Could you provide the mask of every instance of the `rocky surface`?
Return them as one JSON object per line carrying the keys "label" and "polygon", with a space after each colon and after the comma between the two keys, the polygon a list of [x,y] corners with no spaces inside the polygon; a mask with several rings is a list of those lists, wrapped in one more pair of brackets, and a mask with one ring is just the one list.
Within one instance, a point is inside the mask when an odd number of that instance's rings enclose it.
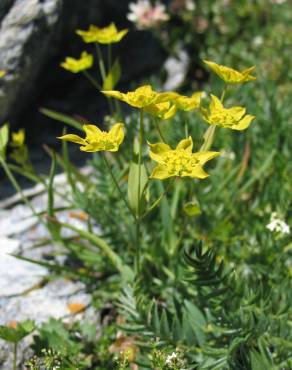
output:
{"label": "rocky surface", "polygon": [[[53,246],[49,245],[43,248],[31,248],[39,238],[44,238],[48,236],[46,228],[40,224],[25,205],[19,204],[12,205],[18,201],[17,196],[1,202],[2,208],[0,215],[0,271],[1,275],[0,284],[0,325],[5,325],[13,321],[21,321],[27,319],[33,319],[37,325],[45,321],[50,317],[59,318],[66,318],[70,316],[69,303],[77,303],[85,306],[90,303],[90,297],[86,292],[83,284],[64,279],[52,280],[47,281],[49,271],[44,267],[15,258],[12,254],[24,256],[37,260],[42,260],[46,254],[52,252]],[[27,196],[32,197],[32,203],[36,211],[44,210],[46,206],[46,194],[42,192],[41,186],[26,191]],[[11,369],[12,347],[0,339],[0,369]],[[85,221],[80,218],[70,216],[69,212],[64,211],[59,216],[61,220],[68,222],[80,228],[86,228]],[[31,337],[27,337],[20,346],[19,362],[23,364],[23,358],[29,355],[28,347],[31,341]],[[66,178],[62,175],[57,175],[56,180],[57,187],[66,193]],[[63,195],[62,197],[56,197],[56,205],[64,207],[67,203]],[[81,317],[93,315],[92,309],[88,309]],[[3,209],[5,205],[11,208]],[[63,236],[69,236],[68,232]]]}

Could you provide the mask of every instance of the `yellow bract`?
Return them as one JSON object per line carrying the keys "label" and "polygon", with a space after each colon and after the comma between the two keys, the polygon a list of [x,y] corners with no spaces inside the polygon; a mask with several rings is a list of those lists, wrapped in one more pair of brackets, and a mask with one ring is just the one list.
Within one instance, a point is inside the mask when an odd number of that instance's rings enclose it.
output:
{"label": "yellow bract", "polygon": [[139,108],[145,108],[146,112],[148,107],[150,111],[164,111],[166,106],[157,106],[158,104],[168,102],[176,99],[180,95],[174,92],[163,92],[161,93],[153,91],[151,85],[145,85],[138,88],[132,92],[122,93],[118,91],[102,91],[106,96],[118,99],[134,107]]}
{"label": "yellow bract", "polygon": [[162,180],[173,176],[186,177],[186,176],[195,178],[204,179],[209,175],[204,170],[202,166],[208,161],[221,154],[218,152],[202,152],[192,153],[193,144],[192,137],[187,137],[189,138],[181,140],[175,149],[171,149],[171,147],[164,143],[149,144],[150,148],[150,157],[157,162],[159,163],[154,169],[150,177],[153,178]]}
{"label": "yellow bract", "polygon": [[201,92],[195,92],[197,93],[193,93],[191,97],[189,97],[181,95],[175,100],[175,105],[176,105],[178,109],[186,111],[191,111],[189,110],[197,109],[200,107],[201,99],[203,93]]}
{"label": "yellow bract", "polygon": [[64,62],[60,64],[63,68],[71,72],[76,73],[91,68],[93,64],[93,56],[85,51],[81,53],[81,55],[80,59],[76,59],[71,57],[66,57]]}
{"label": "yellow bract", "polygon": [[128,32],[128,29],[123,29],[125,30],[118,31],[114,23],[112,23],[108,26],[103,28],[99,28],[93,25],[91,25],[87,31],[81,30],[77,30],[76,33],[81,36],[84,42],[89,43],[95,42],[103,44],[107,44],[116,43],[120,41]]}
{"label": "yellow bract", "polygon": [[238,71],[233,69],[210,61],[204,60],[204,63],[223,80],[227,83],[234,84],[250,81],[255,80],[257,78],[249,74],[256,68],[254,66],[244,70],[241,72]]}
{"label": "yellow bract", "polygon": [[20,129],[19,131],[15,132],[12,133],[12,140],[10,144],[13,147],[22,147],[25,141],[25,133],[24,129]]}
{"label": "yellow bract", "polygon": [[219,98],[211,94],[211,102],[208,109],[201,108],[202,115],[205,121],[212,125],[217,125],[219,126],[236,130],[243,130],[249,127],[250,124],[255,117],[256,116],[250,115],[245,115],[246,111],[245,107],[236,106],[228,109],[224,107]]}
{"label": "yellow bract", "polygon": [[7,73],[5,71],[1,70],[0,71],[0,78],[1,78]]}
{"label": "yellow bract", "polygon": [[84,125],[83,130],[85,131],[86,137],[82,138],[77,135],[69,134],[59,137],[59,139],[76,143],[81,145],[80,150],[87,152],[108,151],[114,152],[118,151],[120,145],[124,139],[124,132],[123,127],[125,126],[121,123],[116,123],[109,132],[105,132],[100,130],[97,126],[93,125]]}

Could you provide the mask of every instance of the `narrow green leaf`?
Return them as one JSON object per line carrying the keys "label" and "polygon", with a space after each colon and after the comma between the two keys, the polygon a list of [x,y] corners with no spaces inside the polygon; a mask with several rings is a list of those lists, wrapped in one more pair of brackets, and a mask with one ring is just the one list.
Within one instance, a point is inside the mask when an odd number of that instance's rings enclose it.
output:
{"label": "narrow green leaf", "polygon": [[[143,163],[141,166],[140,173],[141,173],[140,188],[140,192],[139,189],[139,165],[136,163],[132,161],[130,165],[128,180],[128,197],[130,208],[134,211],[136,215],[138,215],[139,209],[139,193],[140,195],[140,202],[143,203],[142,201],[145,200],[144,194],[143,193],[148,180],[147,172],[145,167]],[[142,213],[143,207],[144,206],[140,207],[140,213]]]}
{"label": "narrow green leaf", "polygon": [[8,123],[5,123],[0,129],[0,155],[4,160],[6,156],[6,149],[9,139],[9,127]]}
{"label": "narrow green leaf", "polygon": [[78,120],[73,118],[68,115],[61,113],[45,108],[41,108],[40,111],[43,114],[48,117],[60,122],[64,123],[81,131],[82,131],[82,125]]}

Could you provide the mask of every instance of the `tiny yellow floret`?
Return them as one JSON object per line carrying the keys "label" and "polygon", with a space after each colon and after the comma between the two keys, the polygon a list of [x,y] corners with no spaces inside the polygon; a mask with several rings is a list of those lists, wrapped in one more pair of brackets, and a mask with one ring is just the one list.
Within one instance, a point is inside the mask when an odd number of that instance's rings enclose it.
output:
{"label": "tiny yellow floret", "polygon": [[118,151],[120,145],[124,139],[124,129],[123,131],[124,124],[120,123],[116,123],[110,130],[109,132],[101,131],[97,126],[89,124],[83,126],[83,130],[85,131],[86,137],[82,138],[77,135],[71,134],[64,135],[57,138],[59,139],[79,144],[81,145],[80,150],[86,152],[109,151],[114,152]]}
{"label": "tiny yellow floret", "polygon": [[84,70],[91,68],[93,64],[93,56],[85,51],[83,51],[79,59],[77,59],[70,57],[66,57],[64,62],[60,64],[63,68],[73,73],[77,73]]}
{"label": "tiny yellow floret", "polygon": [[215,73],[223,80],[227,83],[231,84],[235,84],[256,80],[256,77],[252,76],[251,73],[255,68],[254,66],[251,67],[246,69],[241,72],[226,66],[222,65],[206,60],[204,60],[204,63]]}
{"label": "tiny yellow floret", "polygon": [[203,165],[208,161],[220,155],[220,152],[213,152],[209,151],[192,153],[193,143],[191,136],[186,139],[181,140],[175,149],[173,149],[168,145],[164,143],[148,144],[150,148],[150,157],[159,164],[154,169],[150,177],[150,178],[163,180],[173,176],[184,177],[189,177],[203,179],[209,176],[203,169]]}
{"label": "tiny yellow floret", "polygon": [[211,94],[211,102],[208,109],[204,108],[201,108],[202,115],[204,120],[210,124],[241,131],[249,127],[250,124],[255,117],[255,116],[249,114],[245,115],[246,111],[244,107],[237,106],[230,108],[225,108],[219,98]]}
{"label": "tiny yellow floret", "polygon": [[112,23],[108,26],[103,28],[99,28],[93,25],[90,25],[89,29],[87,31],[83,30],[77,30],[76,33],[80,36],[81,36],[84,42],[89,43],[98,42],[96,43],[107,44],[116,43],[120,41],[128,32],[128,29],[124,29],[120,31],[118,31],[114,23]]}
{"label": "tiny yellow floret", "polygon": [[5,71],[1,70],[0,71],[0,78],[4,77],[6,73]]}
{"label": "tiny yellow floret", "polygon": [[13,132],[12,135],[12,140],[10,144],[11,146],[16,148],[18,147],[22,147],[25,141],[25,133],[24,129],[21,129],[16,132]]}
{"label": "tiny yellow floret", "polygon": [[164,92],[160,93],[154,91],[150,85],[144,85],[131,92],[123,93],[119,91],[102,91],[106,96],[118,99],[134,107],[147,110],[148,107],[150,111],[162,111],[166,108],[166,112],[169,108],[169,106],[154,106],[162,103],[169,102],[174,100],[179,97],[179,94],[172,92]]}

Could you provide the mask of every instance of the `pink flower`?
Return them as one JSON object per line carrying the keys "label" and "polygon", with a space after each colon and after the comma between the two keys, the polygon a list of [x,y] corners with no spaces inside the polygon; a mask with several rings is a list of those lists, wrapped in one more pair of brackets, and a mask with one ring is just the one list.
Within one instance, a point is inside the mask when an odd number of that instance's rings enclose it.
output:
{"label": "pink flower", "polygon": [[137,29],[145,29],[159,26],[160,23],[168,20],[169,16],[166,12],[166,6],[160,3],[161,2],[156,2],[155,5],[152,5],[149,0],[138,0],[138,3],[129,3],[129,9],[130,11],[127,16],[128,20],[136,24]]}

